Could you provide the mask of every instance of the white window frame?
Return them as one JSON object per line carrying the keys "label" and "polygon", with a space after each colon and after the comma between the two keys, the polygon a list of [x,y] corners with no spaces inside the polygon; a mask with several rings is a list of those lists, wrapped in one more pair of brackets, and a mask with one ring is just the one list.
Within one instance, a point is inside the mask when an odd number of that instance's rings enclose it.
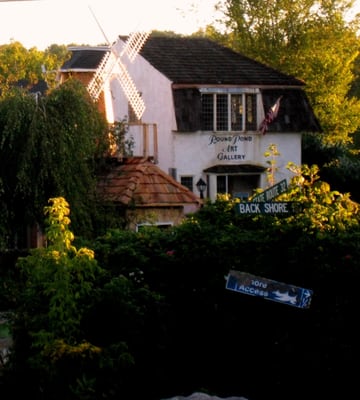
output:
{"label": "white window frame", "polygon": [[[213,122],[214,132],[243,132],[247,131],[246,126],[247,119],[246,118],[246,94],[256,94],[256,103],[255,101],[256,113],[255,118],[258,119],[259,113],[259,108],[260,90],[255,88],[201,88],[200,91],[201,94],[213,94]],[[242,95],[242,105],[243,109],[242,114],[242,124],[241,129],[236,131],[232,130],[232,107],[231,96],[234,95]],[[217,129],[217,95],[224,95],[227,94],[227,130],[225,131]],[[254,122],[257,128],[257,121]],[[256,127],[253,131],[257,131]]]}

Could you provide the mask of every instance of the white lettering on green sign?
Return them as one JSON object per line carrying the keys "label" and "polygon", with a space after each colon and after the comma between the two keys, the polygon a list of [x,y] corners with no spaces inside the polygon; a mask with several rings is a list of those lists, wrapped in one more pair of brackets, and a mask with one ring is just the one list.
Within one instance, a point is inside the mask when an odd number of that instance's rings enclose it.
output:
{"label": "white lettering on green sign", "polygon": [[291,202],[241,202],[236,204],[236,211],[240,214],[288,214],[292,212]]}
{"label": "white lettering on green sign", "polygon": [[288,213],[288,207],[287,209],[288,203],[284,202],[280,203],[264,203],[265,213]]}
{"label": "white lettering on green sign", "polygon": [[242,214],[245,213],[261,213],[260,207],[259,203],[240,203],[238,204],[239,208],[239,212]]}
{"label": "white lettering on green sign", "polygon": [[287,188],[287,183],[286,178],[278,183],[271,187],[258,194],[253,197],[252,202],[264,202],[269,201],[273,199],[283,193],[286,192]]}

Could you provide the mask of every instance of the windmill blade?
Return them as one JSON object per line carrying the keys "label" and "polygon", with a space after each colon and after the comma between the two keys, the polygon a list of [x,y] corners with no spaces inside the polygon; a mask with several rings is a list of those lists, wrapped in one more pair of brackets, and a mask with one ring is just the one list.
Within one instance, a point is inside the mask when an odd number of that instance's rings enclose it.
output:
{"label": "windmill blade", "polygon": [[145,104],[136,87],[125,66],[121,63],[120,59],[117,59],[117,63],[120,69],[119,73],[116,74],[116,78],[119,82],[136,116],[140,120],[145,110]]}
{"label": "windmill blade", "polygon": [[132,63],[139,52],[143,46],[150,34],[150,32],[133,32],[128,38],[120,54],[115,54],[117,43],[113,44],[113,51],[117,58],[117,63],[119,67],[119,72],[116,77],[122,88],[136,116],[140,120],[145,110],[145,104],[137,89],[126,68],[121,61],[121,57],[126,53]]}
{"label": "windmill blade", "polygon": [[139,52],[143,46],[150,34],[150,32],[133,32],[128,38],[120,55],[121,57],[125,52],[132,63]]}
{"label": "windmill blade", "polygon": [[[140,120],[145,110],[145,104],[138,91],[125,66],[121,61],[121,58],[125,53],[132,63],[139,52],[150,34],[150,32],[137,32],[130,34],[122,49],[121,54],[116,51],[117,46],[120,40],[122,42],[120,38],[111,46],[111,50],[105,54],[99,66],[95,72],[93,77],[86,88],[95,102],[104,88],[105,84],[111,80],[113,75],[115,75],[122,88],[124,93],[134,112],[138,119]],[[88,6],[94,18],[109,46],[111,45],[94,13],[90,6]],[[117,65],[117,71],[113,71]]]}
{"label": "windmill blade", "polygon": [[[99,66],[87,87],[88,92],[94,101],[97,100],[104,87],[106,82],[110,81],[114,73],[122,88],[126,97],[134,111],[134,112],[138,119],[140,120],[145,110],[145,104],[128,72],[126,68],[120,60],[120,59],[113,51],[109,51],[104,56]],[[114,67],[118,67],[116,71]]]}
{"label": "windmill blade", "polygon": [[112,46],[111,50],[105,54],[93,77],[86,88],[95,102],[96,101],[103,89],[106,82],[111,80],[116,64],[120,70],[116,73],[116,77],[120,84],[126,96],[138,119],[140,119],[145,109],[145,105],[143,100],[139,94],[134,83],[124,65],[120,60],[122,55],[126,53],[131,61],[133,61],[148,37],[150,33],[146,32],[132,33],[125,44],[121,53],[117,55],[116,50],[115,51],[117,43]]}
{"label": "windmill blade", "polygon": [[110,42],[105,33],[102,27],[95,14],[90,6],[90,4],[88,7],[94,19],[103,35],[105,39],[107,44],[110,46]]}
{"label": "windmill blade", "polygon": [[87,89],[90,95],[95,102],[97,100],[104,87],[106,81],[110,79],[117,62],[115,55],[112,51],[105,52],[105,54],[94,75],[88,84]]}

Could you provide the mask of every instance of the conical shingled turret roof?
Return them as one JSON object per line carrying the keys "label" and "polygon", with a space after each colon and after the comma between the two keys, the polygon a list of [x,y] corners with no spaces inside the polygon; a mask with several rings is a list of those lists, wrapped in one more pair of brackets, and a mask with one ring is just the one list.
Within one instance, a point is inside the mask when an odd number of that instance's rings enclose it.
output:
{"label": "conical shingled turret roof", "polygon": [[122,164],[112,166],[109,172],[98,178],[98,194],[106,201],[120,204],[125,206],[133,204],[137,207],[167,207],[182,206],[186,204],[200,205],[201,201],[196,195],[187,188],[176,181],[147,159],[134,157],[125,159]]}

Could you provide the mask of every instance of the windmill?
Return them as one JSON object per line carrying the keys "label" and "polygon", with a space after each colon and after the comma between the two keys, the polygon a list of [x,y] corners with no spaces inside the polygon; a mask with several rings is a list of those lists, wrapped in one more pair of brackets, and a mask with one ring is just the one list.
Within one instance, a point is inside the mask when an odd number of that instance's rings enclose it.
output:
{"label": "windmill", "polygon": [[117,79],[137,118],[140,120],[145,110],[145,104],[122,60],[122,58],[126,55],[131,62],[133,62],[150,34],[150,32],[135,32],[130,34],[120,53],[117,49],[119,47],[120,37],[111,45],[90,7],[89,7],[106,40],[110,50],[106,52],[92,78],[88,84],[87,89],[90,95],[94,101],[97,101],[105,85],[109,83],[114,77]]}

